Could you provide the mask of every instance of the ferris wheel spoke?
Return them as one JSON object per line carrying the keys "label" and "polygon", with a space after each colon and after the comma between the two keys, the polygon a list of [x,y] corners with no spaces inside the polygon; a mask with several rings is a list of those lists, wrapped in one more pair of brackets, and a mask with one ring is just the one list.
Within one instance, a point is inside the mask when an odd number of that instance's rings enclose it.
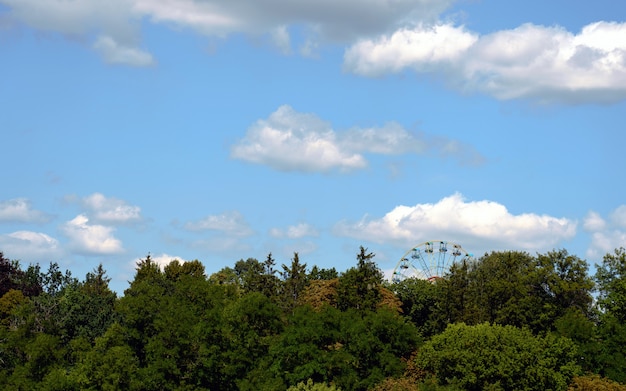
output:
{"label": "ferris wheel spoke", "polygon": [[409,278],[417,278],[431,281],[443,277],[449,269],[451,265],[458,261],[473,257],[468,253],[458,244],[447,241],[428,241],[419,244],[413,247],[405,253],[396,266],[392,275],[392,282],[400,282]]}

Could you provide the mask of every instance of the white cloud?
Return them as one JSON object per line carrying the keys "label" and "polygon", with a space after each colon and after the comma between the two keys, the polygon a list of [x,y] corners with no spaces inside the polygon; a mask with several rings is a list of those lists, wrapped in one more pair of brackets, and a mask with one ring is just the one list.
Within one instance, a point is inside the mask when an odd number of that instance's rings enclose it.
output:
{"label": "white cloud", "polygon": [[283,105],[266,120],[259,120],[249,129],[245,137],[231,148],[231,157],[269,166],[282,171],[327,172],[337,169],[344,172],[367,167],[367,161],[363,153],[394,155],[411,153],[416,154],[434,152],[444,157],[454,157],[462,163],[479,164],[485,160],[475,149],[458,141],[439,136],[418,135],[408,131],[394,121],[378,128],[355,128],[342,132],[336,132],[331,125],[314,114],[300,113],[287,105]]}
{"label": "white cloud", "polygon": [[483,36],[467,31],[464,27],[442,24],[429,27],[421,24],[411,29],[403,28],[390,35],[359,41],[345,52],[344,65],[346,70],[365,76],[376,76],[411,69],[417,72],[440,72],[453,85],[463,90],[484,92],[500,99],[528,98],[543,102],[581,103],[588,102],[613,102],[626,98],[626,23],[597,22],[585,26],[577,35],[558,27],[548,27],[526,24],[511,30],[499,31]]}
{"label": "white cloud", "polygon": [[[141,213],[141,208],[137,206],[129,205],[124,201],[113,197],[107,197],[100,193],[94,193],[81,199],[80,202],[86,210],[89,217],[97,222],[108,224],[127,224],[139,222],[143,220]],[[69,197],[70,200],[74,197]]]}
{"label": "white cloud", "polygon": [[308,224],[304,223],[299,223],[299,224],[287,227],[286,229],[272,228],[270,231],[270,235],[273,237],[278,238],[299,239],[305,237],[314,236],[318,236],[317,230],[312,226]]}
{"label": "white cloud", "polygon": [[61,226],[61,230],[65,236],[69,238],[72,249],[78,252],[88,254],[113,254],[123,252],[122,242],[113,236],[114,228],[95,224],[89,224],[89,218],[82,214]]}
{"label": "white cloud", "polygon": [[408,247],[427,240],[449,240],[459,243],[468,251],[475,253],[501,249],[535,251],[543,251],[551,249],[562,241],[572,238],[576,232],[576,222],[567,219],[529,213],[514,215],[509,212],[505,206],[493,201],[467,201],[458,193],[431,204],[418,204],[414,206],[397,206],[383,217],[371,219],[365,216],[360,222],[352,223],[342,221],[335,226],[335,233],[342,236],[347,236],[379,243],[391,242]]}
{"label": "white cloud", "polygon": [[596,212],[590,211],[585,220],[585,229],[591,232],[591,242],[587,251],[587,256],[593,260],[600,261],[605,254],[611,253],[617,248],[622,247],[626,247],[626,205],[621,205],[609,214],[610,218],[608,221],[604,219]]}
{"label": "white cloud", "polygon": [[624,228],[626,228],[626,205],[621,205],[612,212],[610,216],[611,218],[612,223],[617,227]]}
{"label": "white cloud", "polygon": [[58,241],[46,234],[37,232],[27,231],[17,231],[9,234],[0,235],[0,247],[6,256],[13,259],[24,260],[30,262],[34,262],[54,260],[59,257],[62,252]]}
{"label": "white cloud", "polygon": [[585,218],[583,222],[583,226],[585,230],[590,231],[600,231],[606,228],[606,221],[597,213],[593,211],[590,211]]}
{"label": "white cloud", "polygon": [[50,220],[52,218],[45,213],[33,209],[30,201],[24,198],[17,198],[4,201],[0,201],[0,222],[13,222],[36,223],[44,223]]}
{"label": "white cloud", "polygon": [[242,214],[237,211],[230,211],[217,215],[210,215],[200,220],[192,222],[187,222],[184,226],[184,228],[190,231],[218,231],[231,236],[240,237],[249,236],[252,232],[252,231]]}
{"label": "white cloud", "polygon": [[261,163],[283,171],[327,171],[334,169],[349,170],[366,167],[365,158],[359,154],[343,149],[330,125],[313,114],[298,113],[287,105],[279,107],[267,120],[260,120],[249,129],[244,139],[235,145],[231,151],[232,157],[256,163]]}
{"label": "white cloud", "polygon": [[439,66],[458,61],[478,39],[476,35],[467,31],[462,27],[457,27],[447,24],[440,24],[432,26],[419,25],[413,28],[403,28],[390,35],[386,35],[375,40],[367,39],[359,41],[346,51],[344,59],[344,65],[345,69],[358,74],[371,77],[378,76],[388,73],[397,73],[407,68],[411,68],[419,71],[431,71],[437,69]]}
{"label": "white cloud", "polygon": [[142,50],[133,47],[120,44],[114,39],[112,37],[103,35],[98,38],[92,47],[101,54],[107,63],[127,65],[141,67],[154,65],[155,62],[151,54]]}

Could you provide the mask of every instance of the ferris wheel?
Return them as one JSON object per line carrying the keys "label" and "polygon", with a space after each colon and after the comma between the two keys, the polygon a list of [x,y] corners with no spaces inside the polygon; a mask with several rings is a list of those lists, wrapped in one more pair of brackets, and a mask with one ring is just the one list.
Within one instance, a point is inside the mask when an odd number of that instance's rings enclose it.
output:
{"label": "ferris wheel", "polygon": [[453,263],[473,257],[468,253],[458,244],[446,241],[428,241],[416,245],[404,254],[394,269],[392,276],[392,283],[400,282],[408,278],[417,278],[432,281],[438,278],[443,277]]}

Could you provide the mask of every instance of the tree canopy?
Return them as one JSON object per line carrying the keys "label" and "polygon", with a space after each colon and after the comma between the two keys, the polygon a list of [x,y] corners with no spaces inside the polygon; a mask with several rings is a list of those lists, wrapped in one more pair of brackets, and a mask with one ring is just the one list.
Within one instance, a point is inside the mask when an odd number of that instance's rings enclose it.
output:
{"label": "tree canopy", "polygon": [[[208,276],[201,261],[173,261],[161,268],[149,255],[139,261],[129,286],[120,297],[108,287],[110,280],[102,264],[79,280],[53,262],[44,271],[37,265],[24,266],[0,254],[0,389],[22,390],[428,390],[484,390],[585,389],[590,383],[618,389],[626,380],[626,252],[622,247],[605,256],[594,277],[589,275],[587,262],[563,249],[535,255],[516,251],[501,251],[453,265],[445,276],[432,282],[414,279],[388,283],[367,248],[359,247],[355,266],[343,271],[308,266],[296,252],[288,262],[278,264],[271,253],[262,260],[245,258]],[[597,302],[592,298],[597,286]]]}

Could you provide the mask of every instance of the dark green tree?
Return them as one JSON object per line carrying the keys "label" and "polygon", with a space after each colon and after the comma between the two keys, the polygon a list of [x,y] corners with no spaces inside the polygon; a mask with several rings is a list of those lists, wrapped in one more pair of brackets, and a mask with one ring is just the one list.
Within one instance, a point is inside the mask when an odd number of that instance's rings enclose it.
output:
{"label": "dark green tree", "polygon": [[282,293],[283,297],[282,302],[282,306],[287,312],[291,312],[300,301],[300,296],[308,284],[308,280],[306,272],[306,264],[300,263],[299,256],[296,251],[289,267],[283,263],[282,268],[282,272],[280,273],[282,280]]}
{"label": "dark green tree", "polygon": [[361,246],[360,251],[357,255],[357,266],[350,269],[341,275],[337,289],[337,304],[339,309],[346,310],[350,308],[354,308],[360,310],[375,310],[382,297],[380,290],[384,278],[383,274],[372,259],[376,255],[367,252],[367,249]]}

